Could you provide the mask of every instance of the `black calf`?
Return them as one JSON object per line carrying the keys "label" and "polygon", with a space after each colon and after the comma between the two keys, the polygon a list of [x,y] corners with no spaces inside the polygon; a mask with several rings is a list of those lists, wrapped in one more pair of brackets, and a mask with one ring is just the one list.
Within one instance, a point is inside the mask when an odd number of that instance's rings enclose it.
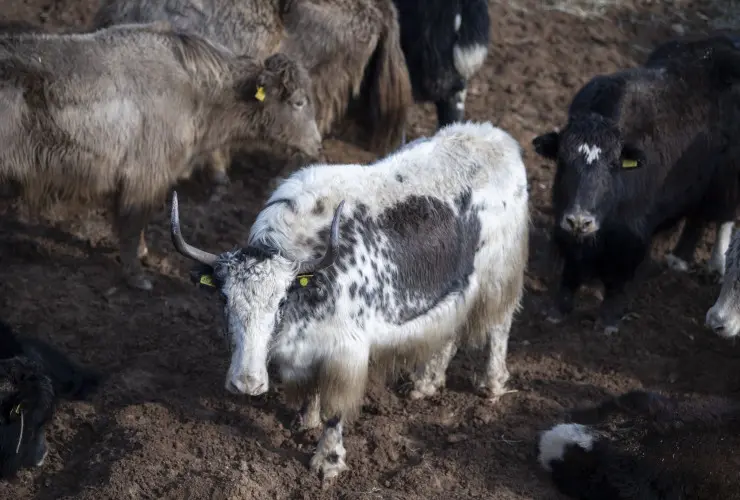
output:
{"label": "black calf", "polygon": [[45,427],[51,419],[58,399],[82,400],[97,388],[101,380],[97,374],[75,364],[62,353],[44,342],[34,339],[19,339],[8,325],[0,320],[0,376],[13,384],[14,391],[0,399],[0,478],[13,477],[20,469],[42,465],[48,451],[45,435]]}

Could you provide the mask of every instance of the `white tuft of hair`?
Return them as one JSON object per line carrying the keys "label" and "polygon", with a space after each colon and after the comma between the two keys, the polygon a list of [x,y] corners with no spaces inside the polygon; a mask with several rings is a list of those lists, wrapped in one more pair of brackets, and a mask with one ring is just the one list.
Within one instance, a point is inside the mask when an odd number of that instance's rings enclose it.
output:
{"label": "white tuft of hair", "polygon": [[488,54],[488,49],[486,45],[478,44],[467,46],[461,46],[456,44],[453,48],[453,62],[456,69],[465,80],[470,80],[483,65]]}
{"label": "white tuft of hair", "polygon": [[588,427],[580,424],[560,424],[541,434],[539,442],[538,460],[540,464],[546,471],[551,472],[551,462],[554,460],[562,460],[566,447],[571,444],[574,444],[589,452],[592,449],[595,438],[589,432]]}

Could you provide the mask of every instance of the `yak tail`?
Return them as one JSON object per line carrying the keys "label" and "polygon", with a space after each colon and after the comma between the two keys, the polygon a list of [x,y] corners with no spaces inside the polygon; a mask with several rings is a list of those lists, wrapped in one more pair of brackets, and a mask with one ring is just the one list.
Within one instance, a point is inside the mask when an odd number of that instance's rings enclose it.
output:
{"label": "yak tail", "polygon": [[376,154],[386,154],[399,147],[409,109],[413,103],[413,99],[410,79],[400,40],[400,27],[397,11],[391,0],[383,0],[377,3],[383,14],[384,24],[376,49],[365,71],[361,93],[362,107],[363,111],[360,115],[361,126],[368,131],[369,143],[367,147]]}
{"label": "yak tail", "polygon": [[597,424],[614,414],[620,414],[635,417],[645,418],[653,424],[658,431],[677,430],[687,426],[705,428],[715,428],[740,421],[740,404],[725,399],[711,398],[699,401],[691,400],[682,401],[650,391],[638,390],[632,390],[616,397],[608,398],[599,405],[575,410],[569,412],[570,420],[580,424],[592,425]]}
{"label": "yak tail", "polygon": [[490,39],[490,16],[487,2],[483,0],[460,2],[460,23],[457,41],[453,49],[453,60],[455,67],[461,76],[467,81],[482,67],[488,54],[488,47]]}

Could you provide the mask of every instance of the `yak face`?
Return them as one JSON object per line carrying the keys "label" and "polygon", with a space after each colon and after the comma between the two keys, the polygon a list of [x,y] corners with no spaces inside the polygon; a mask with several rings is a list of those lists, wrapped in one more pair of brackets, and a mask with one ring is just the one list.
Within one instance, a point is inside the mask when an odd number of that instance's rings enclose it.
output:
{"label": "yak face", "polygon": [[707,311],[705,322],[707,327],[711,328],[717,335],[726,338],[731,338],[740,335],[740,238],[736,232],[732,238],[726,254],[726,268],[719,296],[712,307]]}
{"label": "yak face", "polygon": [[14,476],[20,469],[30,467],[37,467],[42,465],[48,452],[44,428],[46,421],[39,422],[31,418],[31,413],[23,403],[17,403],[18,395],[13,395],[5,400],[0,406],[0,477],[7,478]]}
{"label": "yak face", "polygon": [[584,238],[596,235],[603,222],[611,214],[624,192],[629,179],[625,178],[644,165],[644,157],[641,151],[623,142],[616,126],[600,115],[589,114],[571,118],[563,132],[552,132],[537,137],[532,141],[538,155],[557,161],[557,169],[553,189],[553,202],[556,214],[556,224],[563,230],[577,238]]}
{"label": "yak face", "polygon": [[319,157],[323,140],[316,121],[315,108],[312,97],[312,83],[307,71],[299,64],[283,54],[276,54],[266,59],[255,80],[252,76],[254,69],[248,65],[246,71],[249,76],[241,82],[239,92],[247,104],[257,104],[258,113],[254,119],[257,123],[247,123],[248,128],[255,127],[260,138],[275,143],[284,144],[297,149],[312,158]]}
{"label": "yak face", "polygon": [[0,400],[0,477],[6,478],[14,476],[21,468],[38,466],[42,465],[47,453],[47,446],[45,436],[45,427],[52,417],[54,408],[54,391],[51,379],[42,372],[42,366],[37,360],[23,357],[17,357],[0,361],[0,368],[18,389]]}
{"label": "yak face", "polygon": [[271,343],[280,327],[283,306],[292,287],[305,286],[312,275],[333,265],[338,251],[340,217],[344,202],[337,207],[330,227],[326,251],[323,256],[298,263],[285,258],[275,249],[251,246],[236,251],[215,255],[191,246],[184,241],[180,231],[178,202],[176,191],[172,197],[171,234],[174,245],[180,253],[198,262],[198,266],[191,275],[198,284],[219,292],[223,304],[227,335],[232,353],[226,381],[226,389],[233,393],[257,396],[265,393],[269,387],[268,367]]}
{"label": "yak face", "polygon": [[272,252],[252,247],[248,247],[237,251],[222,254],[213,267],[198,265],[192,275],[201,286],[217,291],[222,302],[226,334],[231,354],[231,360],[226,379],[225,386],[229,392],[256,396],[264,393],[269,389],[268,369],[270,345],[281,318],[281,310],[291,285],[296,278],[296,267],[294,263]]}

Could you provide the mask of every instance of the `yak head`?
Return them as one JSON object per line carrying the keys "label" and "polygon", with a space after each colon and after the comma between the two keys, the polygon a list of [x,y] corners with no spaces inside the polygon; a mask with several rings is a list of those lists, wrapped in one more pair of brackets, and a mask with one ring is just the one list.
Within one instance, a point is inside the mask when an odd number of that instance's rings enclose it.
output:
{"label": "yak head", "polygon": [[624,142],[616,125],[608,119],[594,113],[571,117],[565,129],[560,132],[554,131],[537,137],[532,141],[538,155],[558,162],[553,188],[553,203],[558,227],[579,239],[595,235],[604,221],[621,201],[626,191],[625,186],[630,183],[628,177],[644,166],[644,154],[637,148]]}
{"label": "yak head", "polygon": [[265,393],[269,386],[268,368],[271,344],[281,324],[282,312],[289,293],[296,288],[307,286],[314,274],[333,266],[338,250],[340,216],[344,201],[339,204],[333,216],[324,255],[307,261],[297,262],[287,259],[276,250],[252,246],[216,255],[194,247],[184,241],[180,228],[177,194],[173,192],[171,218],[171,236],[176,249],[183,255],[199,263],[192,274],[193,281],[207,288],[218,291],[222,301],[227,334],[231,352],[231,361],[225,385],[229,392],[255,396]]}

